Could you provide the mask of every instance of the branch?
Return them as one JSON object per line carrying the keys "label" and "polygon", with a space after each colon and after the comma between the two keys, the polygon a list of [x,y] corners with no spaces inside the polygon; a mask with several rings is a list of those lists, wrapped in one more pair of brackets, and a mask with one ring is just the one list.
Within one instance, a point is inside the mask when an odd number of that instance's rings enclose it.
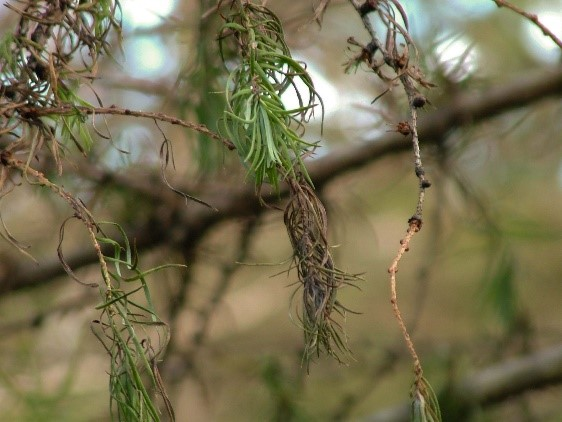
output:
{"label": "branch", "polygon": [[[464,418],[468,417],[471,409],[483,406],[488,406],[502,402],[527,391],[542,388],[562,382],[562,344],[549,349],[540,351],[524,357],[510,360],[487,368],[473,375],[467,377],[457,384],[447,388],[447,403],[443,402],[445,407],[449,404],[454,404],[456,409],[462,409]],[[406,422],[410,420],[410,402],[380,411],[365,418],[365,422]],[[455,414],[451,420],[463,420],[461,416]],[[448,415],[444,414],[444,421]]]}
{"label": "branch", "polygon": [[562,49],[562,42],[550,29],[540,22],[537,15],[532,13],[527,12],[520,8],[504,0],[492,0],[499,7],[497,8],[505,7],[509,9],[522,16],[530,21],[542,31],[544,35],[548,37],[554,42]]}
{"label": "branch", "polygon": [[117,107],[113,105],[109,107],[91,107],[71,105],[65,105],[56,107],[18,107],[18,112],[25,117],[37,117],[53,115],[61,116],[68,115],[75,115],[78,110],[81,113],[95,116],[96,114],[105,115],[115,115],[139,117],[148,118],[180,126],[197,131],[213,139],[220,141],[230,150],[236,149],[234,145],[231,141],[208,129],[205,125],[188,122],[173,116],[158,112],[146,112]]}
{"label": "branch", "polygon": [[[429,114],[420,122],[419,133],[426,143],[436,143],[454,128],[475,124],[511,110],[549,98],[562,97],[562,67],[551,71],[527,74],[513,81],[480,93],[455,97],[435,112]],[[136,238],[138,251],[145,250],[168,244],[187,248],[197,242],[210,228],[227,219],[257,215],[268,210],[259,203],[253,185],[241,188],[231,188],[211,194],[207,192],[201,194],[202,199],[219,209],[218,213],[193,204],[186,205],[178,196],[175,208],[168,206],[163,216],[161,207],[155,212],[148,227],[138,227],[130,232],[130,237]],[[312,179],[318,189],[345,173],[362,167],[388,155],[409,151],[411,147],[410,139],[397,133],[391,133],[356,146],[346,146],[310,163],[308,167]],[[27,262],[17,264],[4,276],[0,277],[0,294],[42,284],[48,280],[64,274],[59,262],[52,260],[34,268]],[[93,263],[97,257],[90,251],[81,251],[74,254],[67,254],[67,262],[74,269]],[[263,197],[264,201],[273,202],[278,198],[272,195]],[[287,190],[283,187],[279,195],[286,196]]]}
{"label": "branch", "polygon": [[[391,5],[387,2],[368,0],[361,4],[354,0],[350,0],[371,37],[368,47],[364,47],[356,60],[366,61],[375,74],[384,81],[388,81],[380,69],[385,65],[393,69],[396,79],[400,81],[408,99],[409,121],[401,122],[396,126],[408,127],[406,132],[411,138],[414,160],[414,171],[419,183],[417,206],[414,215],[408,220],[409,226],[406,237],[401,240],[401,246],[388,271],[390,275],[391,302],[394,313],[413,361],[414,369],[414,381],[412,391],[412,405],[418,409],[414,413],[420,415],[422,419],[441,420],[439,406],[431,388],[423,376],[423,369],[414,345],[400,311],[397,298],[396,275],[403,254],[409,250],[410,240],[422,227],[423,219],[423,207],[426,189],[432,186],[426,176],[421,157],[420,140],[418,129],[418,110],[428,102],[425,96],[420,93],[417,86],[428,88],[436,86],[427,80],[417,65],[417,49],[409,33],[407,14],[398,1],[393,0]],[[386,29],[386,43],[382,43],[370,15],[376,13]],[[379,64],[375,55],[377,51],[381,51],[384,61]],[[404,26],[400,25],[395,19],[396,12],[403,18]],[[403,47],[398,47],[398,33],[402,36],[405,43]],[[415,60],[410,60],[410,52],[415,52]]]}
{"label": "branch", "polygon": [[[473,94],[466,94],[453,97],[450,101],[439,106],[439,110],[420,119],[419,137],[424,139],[424,144],[437,143],[449,132],[453,129],[478,123],[508,111],[523,107],[547,98],[562,96],[562,68],[557,68],[550,71],[540,71],[523,75],[510,82]],[[411,148],[411,141],[407,138],[396,133],[392,133],[357,146],[342,148],[312,163],[309,167],[311,176],[316,186],[339,176],[343,172],[364,166],[372,161],[387,155],[406,151]]]}
{"label": "branch", "polygon": [[391,303],[394,314],[398,322],[409,352],[413,360],[416,379],[416,383],[421,380],[422,374],[423,372],[418,354],[416,351],[398,305],[397,292],[396,274],[398,270],[398,265],[405,253],[409,251],[410,243],[414,235],[420,230],[422,222],[416,218],[411,218],[409,221],[409,227],[407,231],[407,235],[400,241],[400,248],[391,265],[388,271],[391,276],[390,284],[391,290]]}

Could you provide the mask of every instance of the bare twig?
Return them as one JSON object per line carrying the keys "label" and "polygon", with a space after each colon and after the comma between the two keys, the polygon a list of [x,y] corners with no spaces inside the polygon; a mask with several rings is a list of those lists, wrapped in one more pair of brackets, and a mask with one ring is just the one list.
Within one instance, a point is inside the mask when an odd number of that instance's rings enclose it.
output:
{"label": "bare twig", "polygon": [[331,0],[320,0],[316,6],[315,4],[314,11],[314,19],[320,26],[323,19],[323,17],[329,5]]}
{"label": "bare twig", "polygon": [[[82,201],[73,197],[69,192],[52,182],[40,172],[34,169],[24,162],[15,158],[9,151],[5,150],[0,155],[0,161],[3,167],[17,169],[22,173],[24,178],[34,178],[29,182],[32,184],[37,184],[48,188],[70,205],[74,213],[74,217],[81,221],[87,230],[90,239],[96,253],[96,256],[101,268],[102,276],[105,286],[108,291],[112,290],[111,278],[107,267],[107,263],[96,235],[98,227],[92,216]],[[92,287],[98,287],[97,283],[82,283],[74,274],[71,268],[66,262],[62,254],[61,248],[61,244],[64,231],[64,222],[60,229],[61,237],[58,252],[61,263],[67,274],[80,283]]]}
{"label": "bare twig", "polygon": [[[411,239],[422,227],[425,190],[432,185],[426,177],[422,162],[419,143],[417,110],[428,102],[415,85],[415,82],[424,87],[431,87],[418,67],[410,63],[410,51],[418,52],[408,32],[408,22],[406,14],[399,1],[393,0],[370,0],[360,3],[356,0],[350,0],[360,16],[365,27],[371,36],[371,40],[368,47],[363,47],[361,52],[355,60],[367,62],[373,71],[383,80],[392,82],[398,78],[403,87],[408,99],[410,115],[410,120],[407,125],[413,148],[415,174],[419,181],[419,188],[418,199],[414,215],[410,219],[406,237],[401,242],[401,246],[389,269],[390,276],[391,300],[393,311],[398,322],[408,349],[412,357],[414,366],[414,400],[424,395],[426,386],[430,388],[423,378],[423,372],[420,361],[398,306],[396,286],[396,275],[399,263],[404,253],[408,251]],[[387,30],[385,42],[382,42],[370,17],[371,13],[377,13]],[[389,67],[394,71],[396,77],[390,79],[379,70],[385,65]],[[395,13],[393,7],[397,9],[404,22],[404,27],[398,24],[394,17]],[[397,34],[402,36],[406,44],[400,52],[398,49]],[[383,63],[378,63],[374,56],[379,50],[383,57]],[[353,40],[352,44],[358,44]]]}
{"label": "bare twig", "polygon": [[71,115],[75,115],[77,111],[87,115],[116,115],[138,117],[147,118],[180,126],[197,131],[211,138],[221,142],[230,150],[236,149],[234,145],[231,141],[208,129],[205,125],[188,122],[181,119],[158,112],[146,112],[113,106],[107,107],[92,107],[69,105],[54,107],[22,107],[17,109],[19,113],[29,118],[53,115],[62,116]]}
{"label": "bare twig", "polygon": [[421,225],[421,221],[413,218],[410,221],[406,236],[400,242],[401,245],[397,254],[388,270],[390,274],[391,302],[395,316],[402,331],[406,344],[414,363],[414,370],[417,382],[422,379],[423,373],[420,361],[398,306],[396,282],[396,275],[399,263],[405,252],[409,251],[410,242],[413,237],[420,229]]}
{"label": "bare twig", "polygon": [[505,0],[491,0],[499,7],[497,8],[505,7],[511,10],[530,21],[542,31],[544,35],[548,37],[557,45],[562,49],[562,40],[555,35],[551,30],[542,23],[541,23],[536,14],[530,13],[512,4]]}

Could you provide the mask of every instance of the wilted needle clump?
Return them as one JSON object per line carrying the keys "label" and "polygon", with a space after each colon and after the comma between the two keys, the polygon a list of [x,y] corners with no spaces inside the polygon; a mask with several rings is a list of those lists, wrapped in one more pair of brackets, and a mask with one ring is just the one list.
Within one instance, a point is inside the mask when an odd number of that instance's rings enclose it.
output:
{"label": "wilted needle clump", "polygon": [[304,361],[308,364],[310,360],[324,351],[341,362],[338,351],[345,353],[349,352],[343,327],[333,319],[333,311],[345,318],[346,309],[337,301],[337,290],[343,286],[359,279],[358,276],[346,273],[336,268],[330,250],[327,239],[327,218],[325,208],[313,190],[308,184],[294,180],[288,180],[291,196],[285,211],[284,220],[294,252],[293,265],[297,268],[299,280],[302,285],[302,308],[298,315],[304,329],[305,345]]}
{"label": "wilted needle clump", "polygon": [[[317,145],[303,140],[304,124],[312,117],[315,107],[324,108],[304,64],[293,59],[286,44],[280,20],[268,8],[247,2],[232,0],[231,14],[227,16],[219,37],[221,52],[225,64],[230,71],[225,92],[226,107],[222,123],[226,136],[231,140],[259,191],[263,183],[269,183],[278,193],[280,183],[284,181],[289,185],[290,199],[285,211],[285,223],[293,249],[293,264],[297,271],[303,294],[302,310],[299,306],[298,315],[304,331],[305,341],[304,362],[308,362],[323,351],[340,360],[337,351],[347,352],[346,338],[341,326],[333,320],[333,311],[344,316],[345,310],[336,299],[337,290],[343,285],[356,278],[335,268],[327,238],[327,221],[325,208],[315,193],[303,161],[304,157],[313,153]],[[300,102],[297,108],[287,109],[281,97],[289,92]]]}

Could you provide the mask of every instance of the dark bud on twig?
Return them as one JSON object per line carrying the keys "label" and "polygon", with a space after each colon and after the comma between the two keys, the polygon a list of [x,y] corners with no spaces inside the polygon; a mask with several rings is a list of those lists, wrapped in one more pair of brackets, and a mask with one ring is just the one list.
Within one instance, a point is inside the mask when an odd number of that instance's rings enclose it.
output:
{"label": "dark bud on twig", "polygon": [[375,11],[377,6],[378,0],[367,0],[359,7],[358,11],[361,17],[363,17],[369,13]]}
{"label": "dark bud on twig", "polygon": [[9,166],[11,158],[12,158],[12,154],[11,152],[6,150],[2,150],[0,153],[0,164],[4,166]]}
{"label": "dark bud on twig", "polygon": [[44,82],[42,81],[46,81],[49,74],[49,71],[47,67],[41,63],[37,62],[35,62],[33,69],[39,81]]}
{"label": "dark bud on twig", "polygon": [[410,124],[406,121],[401,121],[403,122],[399,122],[396,126],[396,132],[397,132],[405,136],[411,135],[412,131]]}
{"label": "dark bud on twig", "polygon": [[378,48],[375,42],[371,41],[372,42],[369,42],[365,48],[365,49],[369,55],[370,54],[371,56],[375,54]]}
{"label": "dark bud on twig", "polygon": [[413,215],[408,221],[409,226],[414,227],[415,227],[415,230],[418,231],[421,229],[422,225],[422,219],[420,216],[416,215]]}
{"label": "dark bud on twig", "polygon": [[418,108],[424,107],[427,102],[427,100],[424,95],[419,94],[415,96],[414,97],[411,103],[413,107]]}
{"label": "dark bud on twig", "polygon": [[31,40],[37,43],[41,43],[45,39],[46,33],[45,28],[43,25],[39,25],[33,32],[31,35]]}

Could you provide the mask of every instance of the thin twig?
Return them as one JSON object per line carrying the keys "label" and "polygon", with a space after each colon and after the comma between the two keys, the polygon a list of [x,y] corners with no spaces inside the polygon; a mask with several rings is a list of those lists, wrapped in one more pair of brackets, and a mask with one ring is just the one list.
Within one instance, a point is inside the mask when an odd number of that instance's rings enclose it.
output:
{"label": "thin twig", "polygon": [[[435,86],[428,81],[414,61],[410,62],[410,56],[413,52],[416,59],[418,54],[413,41],[408,32],[407,18],[401,4],[396,0],[368,0],[360,4],[355,0],[350,0],[361,18],[365,27],[371,36],[371,40],[351,62],[347,67],[364,62],[385,82],[393,84],[398,80],[402,85],[407,96],[410,113],[410,121],[405,123],[412,138],[415,174],[419,181],[419,191],[415,214],[410,218],[406,237],[401,242],[401,247],[389,269],[392,307],[414,364],[414,384],[411,392],[413,419],[441,421],[438,401],[430,385],[424,378],[421,363],[398,307],[396,287],[396,275],[399,263],[404,253],[408,250],[411,238],[421,229],[425,190],[432,185],[426,178],[421,158],[417,125],[417,110],[427,104],[427,99],[420,92],[416,84],[427,89]],[[385,44],[378,36],[376,27],[370,17],[376,11],[380,20],[386,28]],[[405,28],[398,24],[394,18],[395,12],[393,8],[397,8],[405,23]],[[380,71],[384,66],[394,70],[395,77],[388,77]],[[403,38],[405,45],[399,49],[398,34]],[[382,53],[383,61],[377,60],[377,52]],[[350,44],[357,45],[352,39]]]}
{"label": "thin twig", "polygon": [[[18,169],[26,178],[30,176],[34,178],[36,184],[47,187],[69,204],[75,213],[73,216],[82,221],[88,232],[91,242],[94,247],[100,266],[102,275],[107,291],[111,291],[113,287],[111,281],[107,264],[96,235],[98,229],[97,225],[92,216],[85,206],[82,201],[78,200],[63,188],[52,182],[40,172],[32,168],[24,162],[13,157],[11,153],[4,151],[0,158],[1,164],[9,168]],[[59,252],[59,257],[61,257],[61,262],[69,274],[78,281],[64,261]],[[97,287],[97,284],[87,284],[91,287]],[[63,233],[64,224],[61,228],[61,233]]]}
{"label": "thin twig", "polygon": [[391,302],[395,316],[402,331],[406,344],[414,363],[414,371],[416,378],[416,382],[422,378],[423,373],[420,361],[398,306],[397,295],[396,273],[398,272],[398,265],[403,256],[409,249],[410,242],[413,237],[420,229],[420,221],[412,219],[408,228],[406,236],[400,241],[401,245],[397,254],[388,270],[390,274]]}
{"label": "thin twig", "polygon": [[115,115],[139,117],[152,119],[180,126],[197,131],[211,138],[221,142],[230,150],[236,149],[234,144],[229,140],[212,131],[202,124],[191,123],[173,116],[158,112],[146,112],[117,107],[113,105],[109,107],[92,107],[69,105],[55,107],[22,107],[17,110],[22,115],[29,118],[51,115],[63,116],[76,114],[77,111],[84,114],[91,115],[99,114],[106,115]]}
{"label": "thin twig", "polygon": [[491,0],[499,7],[497,8],[505,7],[509,9],[522,16],[530,21],[542,31],[544,35],[548,37],[554,42],[562,49],[562,42],[551,30],[541,23],[536,14],[530,13],[504,0]]}
{"label": "thin twig", "polygon": [[[369,46],[363,47],[361,52],[354,61],[366,61],[373,71],[384,80],[390,80],[381,73],[380,69],[384,64],[391,68],[397,76],[390,81],[399,80],[402,85],[407,96],[410,113],[410,120],[407,125],[409,134],[412,138],[415,174],[419,181],[419,188],[418,199],[415,212],[408,222],[409,226],[406,237],[401,241],[401,246],[389,269],[390,277],[392,307],[401,329],[409,351],[414,361],[415,384],[418,388],[423,381],[421,364],[403,319],[397,303],[396,278],[399,263],[404,253],[408,250],[411,238],[421,229],[425,191],[431,184],[426,178],[421,157],[417,124],[417,109],[424,106],[428,100],[417,89],[415,82],[424,87],[432,86],[417,67],[409,62],[410,49],[417,51],[408,31],[407,18],[399,2],[392,0],[392,5],[396,6],[405,22],[406,28],[401,27],[391,16],[391,5],[386,1],[367,0],[361,3],[356,0],[349,0],[360,16],[371,38]],[[383,44],[369,15],[376,11],[387,29],[386,40]],[[406,41],[406,47],[398,52],[396,36],[398,32]],[[379,64],[375,58],[377,50],[382,54],[384,62]],[[358,44],[354,40],[352,44]]]}
{"label": "thin twig", "polygon": [[[539,389],[551,386],[559,385],[562,380],[562,344],[557,345],[522,356],[497,363],[453,382],[445,387],[449,403],[455,403],[454,410],[465,409],[464,418],[452,417],[447,420],[471,420],[471,414],[470,410],[479,412],[498,403],[515,402],[524,394],[528,394],[531,390],[535,395]],[[406,422],[411,421],[411,404],[409,401],[394,407],[385,408],[368,416],[363,420],[373,422]]]}

